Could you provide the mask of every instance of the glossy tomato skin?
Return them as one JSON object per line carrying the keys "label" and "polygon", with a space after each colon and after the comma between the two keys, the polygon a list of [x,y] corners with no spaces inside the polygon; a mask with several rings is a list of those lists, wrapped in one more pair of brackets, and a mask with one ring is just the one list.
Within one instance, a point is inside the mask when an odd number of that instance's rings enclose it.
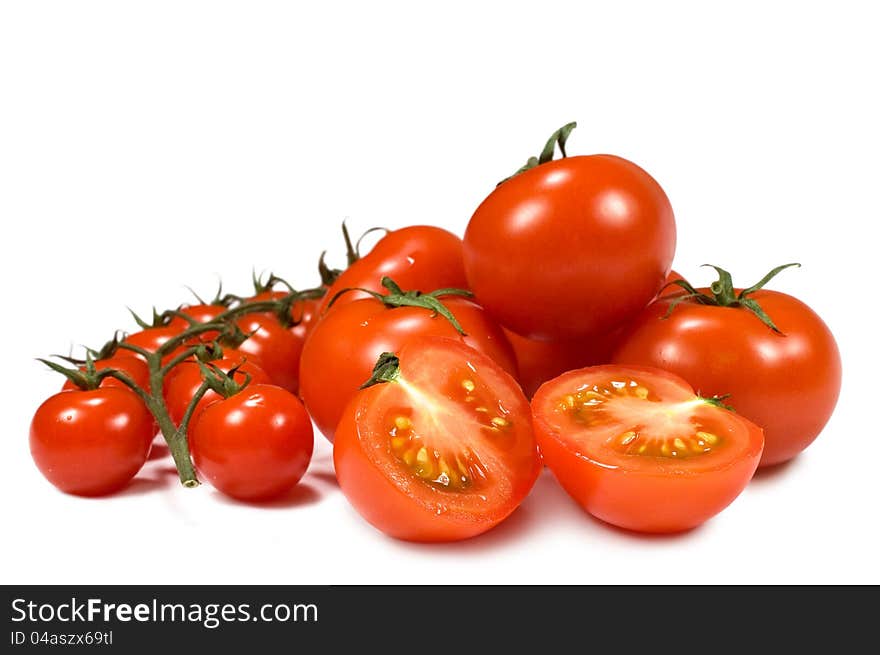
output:
{"label": "glossy tomato skin", "polygon": [[[597,366],[569,372],[543,385],[531,401],[535,434],[545,463],[569,495],[587,512],[603,521],[628,530],[651,533],[671,533],[689,530],[701,525],[727,507],[746,487],[758,466],[764,443],[761,429],[747,420],[721,408],[711,408],[709,412],[718,414],[717,425],[729,428],[736,436],[735,453],[703,466],[698,462],[692,466],[664,458],[630,456],[632,463],[619,456],[597,457],[583,444],[567,435],[568,426],[554,414],[561,398],[579,388],[621,373],[635,374],[653,392],[660,388],[665,400],[688,403],[695,400],[694,390],[683,379],[664,371],[647,367]],[[613,430],[603,440],[617,437]]]}
{"label": "glossy tomato skin", "polygon": [[[94,364],[97,371],[108,369],[115,369],[127,374],[134,382],[143,389],[149,389],[149,373],[146,363],[140,358],[120,351],[114,356],[95,361]],[[113,377],[106,377],[101,382],[100,387],[115,387],[129,389],[125,384]],[[67,391],[77,390],[78,388],[72,381],[68,380],[63,385],[62,390]]]}
{"label": "glossy tomato skin", "polygon": [[[304,343],[306,338],[317,321],[323,298],[305,299],[295,302],[291,307],[290,316],[294,324],[289,329],[300,341]],[[254,301],[271,300],[277,300],[289,295],[282,291],[266,291],[253,296],[250,300]]]}
{"label": "glossy tomato skin", "polygon": [[[760,466],[779,464],[791,459],[811,444],[825,426],[835,407],[841,384],[841,359],[835,339],[822,319],[806,305],[792,296],[771,290],[760,290],[750,295],[768,314],[785,336],[775,333],[745,308],[709,306],[687,301],[678,304],[667,319],[661,318],[667,313],[671,299],[660,299],[644,310],[622,341],[613,358],[614,363],[653,366],[676,373],[685,379],[703,396],[731,394],[725,402],[763,428],[766,442]],[[711,294],[710,289],[699,289],[705,293]]]}
{"label": "glossy tomato skin", "polygon": [[[527,397],[531,398],[542,384],[568,371],[588,366],[610,363],[612,356],[622,337],[623,330],[616,330],[589,338],[547,341],[528,339],[505,329],[505,333],[513,348],[516,356],[520,383]],[[664,286],[659,295],[663,297],[681,292],[681,286]],[[664,284],[668,285],[673,281],[683,279],[677,272],[671,271]]]}
{"label": "glossy tomato skin", "polygon": [[303,349],[300,372],[302,397],[320,431],[333,442],[335,428],[345,407],[361,385],[368,380],[378,357],[384,352],[395,352],[410,339],[417,336],[438,336],[456,339],[488,356],[513,376],[517,373],[514,353],[501,328],[490,319],[480,306],[467,299],[449,296],[440,299],[461,324],[467,335],[461,337],[448,320],[423,308],[404,307],[389,309],[376,299],[367,298],[332,309],[316,326]]}
{"label": "glossy tomato skin", "polygon": [[[180,307],[179,311],[184,314],[190,317],[199,323],[209,323],[228,310],[228,308],[222,305],[208,304],[199,304]],[[181,332],[189,328],[190,324],[187,320],[178,316],[174,316],[168,323],[168,327]]]}
{"label": "glossy tomato skin", "polygon": [[506,328],[528,338],[548,340],[591,338],[614,329],[636,315],[657,295],[671,266],[676,240],[675,222],[669,200],[657,182],[641,168],[626,160],[612,155],[574,156],[537,166],[502,183],[477,207],[464,236],[464,263],[470,287],[493,317]]}
{"label": "glossy tomato skin", "polygon": [[469,362],[468,374],[478,380],[487,378],[509,412],[508,418],[517,428],[516,443],[504,453],[508,469],[502,486],[471,492],[471,498],[459,500],[416,480],[412,486],[411,474],[394,462],[386,444],[376,440],[376,433],[382,430],[377,424],[383,413],[382,397],[394,383],[376,385],[358,392],[345,409],[339,425],[333,451],[336,476],[344,495],[363,518],[380,531],[394,538],[418,542],[450,542],[474,537],[496,526],[513,512],[530,492],[542,468],[530,424],[528,403],[514,379],[490,359],[463,345],[460,341],[433,337],[417,337],[408,342],[399,352],[402,375],[424,397],[436,399],[438,390],[427,388],[413,369],[417,358],[424,357],[429,361],[419,365],[430,370],[424,374],[436,380],[454,362]]}
{"label": "glossy tomato skin", "polygon": [[[165,380],[164,395],[169,414],[176,425],[180,424],[188,406],[203,382],[201,371],[197,363],[193,361],[180,363]],[[243,384],[247,376],[250,376],[250,384],[272,384],[270,377],[256,364],[246,359],[242,354],[225,357],[219,360],[215,360],[209,363],[227,374],[233,367],[238,367],[234,378],[237,383]],[[196,406],[193,416],[198,414],[211,403],[222,399],[214,390],[208,390]]]}
{"label": "glossy tomato skin", "polygon": [[297,484],[307,469],[313,451],[313,434],[311,422],[300,400],[289,392],[276,386],[256,384],[227,399],[214,402],[197,416],[190,431],[190,445],[195,465],[202,475],[217,489],[228,496],[245,501],[258,501],[271,499],[287,492]]}
{"label": "glossy tomato skin", "polygon": [[[443,288],[467,288],[462,256],[462,242],[459,237],[443,229],[432,226],[411,226],[390,232],[377,243],[371,251],[348,267],[329,288],[320,306],[319,315],[324,315],[329,303],[340,291],[350,288],[362,288],[382,293],[381,279],[386,276],[394,280],[404,291],[417,290],[428,292]],[[369,296],[363,292],[351,291],[337,298],[333,304],[334,308]]]}
{"label": "glossy tomato skin", "polygon": [[154,433],[154,420],[141,399],[129,390],[112,387],[105,387],[90,391],[64,391],[49,398],[37,410],[30,426],[30,448],[35,464],[48,481],[65,493],[86,496],[97,496],[109,494],[122,488],[134,477],[143,465],[149,453]]}
{"label": "glossy tomato skin", "polygon": [[235,321],[243,333],[252,335],[238,347],[238,351],[253,359],[268,375],[273,383],[295,394],[299,389],[299,367],[304,343],[289,330],[283,326],[276,316],[266,313],[252,313]]}

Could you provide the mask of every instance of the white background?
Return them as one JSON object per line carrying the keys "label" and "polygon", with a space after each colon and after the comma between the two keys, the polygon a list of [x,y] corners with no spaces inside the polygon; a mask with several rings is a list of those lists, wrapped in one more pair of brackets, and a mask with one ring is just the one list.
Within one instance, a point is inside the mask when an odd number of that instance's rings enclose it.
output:
{"label": "white background", "polygon": [[[878,43],[869,3],[739,2],[722,11],[703,3],[602,2],[402,3],[174,2],[5,2],[0,10],[0,195],[3,371],[0,381],[3,412],[0,581],[4,583],[97,583],[880,582],[878,560],[876,275],[878,205]],[[570,119],[579,121],[569,153],[617,153],[646,167],[666,189],[677,214],[679,238],[675,267],[696,282],[708,282],[705,261],[723,265],[748,284],[776,264],[800,260],[805,267],[783,273],[771,286],[799,296],[821,313],[839,339],[844,362],[844,388],[836,414],[815,445],[788,467],[758,477],[729,509],[700,529],[677,537],[643,538],[613,530],[584,515],[546,475],[510,521],[481,538],[455,545],[421,546],[391,541],[356,516],[334,485],[329,446],[319,435],[312,467],[295,494],[267,509],[227,502],[209,487],[182,490],[163,463],[149,465],[125,494],[92,501],[62,495],[42,479],[30,460],[26,439],[32,412],[61,382],[32,358],[106,340],[115,328],[132,328],[125,306],[144,312],[188,300],[185,283],[210,296],[220,275],[229,290],[247,291],[251,267],[275,271],[302,286],[315,284],[314,261],[324,247],[341,263],[337,224],[348,216],[354,232],[375,225],[437,224],[461,233],[474,209],[495,183],[540,149],[549,133]]]}

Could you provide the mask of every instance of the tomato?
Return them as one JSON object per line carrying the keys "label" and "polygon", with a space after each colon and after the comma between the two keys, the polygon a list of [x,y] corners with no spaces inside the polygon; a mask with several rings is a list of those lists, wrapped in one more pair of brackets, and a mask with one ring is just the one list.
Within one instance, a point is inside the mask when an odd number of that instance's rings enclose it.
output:
{"label": "tomato", "polygon": [[661,186],[647,173],[632,162],[612,155],[574,156],[542,163],[501,183],[476,210],[464,235],[464,263],[470,289],[495,319],[505,327],[527,338],[550,340],[592,338],[612,330],[636,315],[657,295],[670,268],[675,248],[676,232],[672,208]]}
{"label": "tomato", "polygon": [[281,495],[295,486],[307,469],[313,451],[313,434],[311,422],[300,400],[288,391],[272,385],[253,384],[226,399],[212,403],[196,417],[190,431],[189,442],[195,465],[202,475],[217,489],[230,497],[249,501],[266,500]]}
{"label": "tomato", "polygon": [[[141,348],[151,353],[157,350],[168,341],[180,334],[181,328],[169,325],[146,328],[128,335],[123,339],[123,343],[127,343]],[[132,355],[140,358],[142,356],[133,352],[129,351]]]}
{"label": "tomato", "polygon": [[289,330],[283,326],[276,316],[269,313],[251,313],[236,320],[238,327],[246,334],[252,335],[236,349],[260,366],[274,383],[293,393],[297,393],[299,388],[299,374],[300,360],[303,349],[303,342]]}
{"label": "tomato", "polygon": [[[830,330],[818,315],[804,303],[788,294],[759,288],[745,297],[757,303],[782,333],[776,332],[745,305],[721,306],[694,299],[683,299],[669,312],[675,297],[661,298],[644,310],[622,341],[612,359],[616,363],[656,366],[680,375],[703,395],[730,395],[726,401],[739,413],[764,428],[766,442],[761,465],[767,466],[787,461],[809,446],[822,430],[834,410],[841,386],[841,362],[838,347]],[[696,289],[715,303],[712,288]],[[741,291],[731,285],[730,294],[738,295]]]}
{"label": "tomato", "polygon": [[758,465],[764,443],[761,429],[746,419],[697,396],[685,380],[661,370],[644,367],[600,366],[571,371],[541,386],[532,402],[535,434],[545,462],[568,493],[590,514],[611,524],[631,530],[662,533],[688,530],[701,524],[729,505],[747,485]]}
{"label": "tomato", "polygon": [[[169,414],[176,425],[180,424],[188,406],[203,382],[202,374],[197,362],[187,361],[180,364],[165,378],[164,395]],[[238,366],[233,378],[238,384],[243,384],[247,376],[251,378],[249,384],[272,384],[271,378],[258,365],[249,361],[242,354],[234,354],[218,360],[210,361],[211,365],[226,373]],[[214,390],[208,390],[196,406],[193,417],[205,409],[208,405],[222,399]]]}
{"label": "tomato", "polygon": [[352,291],[337,297],[340,291],[350,288],[362,288],[382,292],[381,279],[388,276],[406,289],[467,288],[462,259],[462,242],[457,236],[441,228],[430,226],[412,226],[390,232],[378,242],[368,254],[353,262],[330,286],[320,306],[319,315],[323,315],[330,301],[334,298],[333,308],[367,297],[366,293]]}
{"label": "tomato", "polygon": [[129,390],[113,387],[102,387],[91,391],[63,391],[49,398],[37,410],[30,426],[30,448],[35,464],[48,481],[65,493],[87,496],[105,495],[121,489],[134,477],[146,461],[154,435],[154,420],[141,399]]}
{"label": "tomato", "polygon": [[[217,304],[196,304],[198,305],[185,306],[181,307],[178,311],[192,318],[198,323],[209,323],[228,310],[225,306]],[[168,323],[168,327],[176,329],[178,333],[190,328],[190,324],[185,318],[178,316],[174,316]],[[210,340],[213,336],[203,336],[204,339]]]}
{"label": "tomato", "polygon": [[372,386],[358,392],[346,409],[338,427],[333,459],[340,488],[357,511],[372,525],[392,537],[415,541],[449,541],[469,538],[489,530],[510,515],[528,494],[542,468],[531,428],[528,403],[513,378],[489,358],[454,339],[417,337],[408,341],[399,351],[397,377],[388,383]]}
{"label": "tomato", "polygon": [[[609,363],[612,355],[621,338],[621,331],[617,330],[587,339],[581,339],[546,341],[528,339],[508,330],[504,331],[515,352],[519,374],[518,378],[527,396],[531,398],[541,384],[567,371],[588,366]],[[661,297],[680,292],[682,288],[672,284],[663,288],[660,293]],[[666,284],[683,278],[673,270],[667,277]]]}
{"label": "tomato", "polygon": [[517,374],[514,354],[501,329],[486,314],[479,305],[461,297],[445,296],[442,302],[463,327],[466,336],[460,335],[449,320],[422,307],[407,307],[387,308],[382,301],[372,298],[361,299],[332,310],[318,323],[303,349],[300,372],[302,397],[320,431],[332,442],[335,429],[344,408],[360,387],[369,377],[378,356],[385,351],[394,352],[414,336],[443,336],[456,339],[485,354],[511,374]]}
{"label": "tomato", "polygon": [[[116,355],[95,361],[94,365],[96,370],[115,369],[127,374],[138,386],[145,390],[149,390],[149,372],[146,363],[140,358],[133,355],[129,355],[124,351],[119,351]],[[128,389],[126,385],[114,377],[106,377],[100,382],[100,387],[116,387]],[[69,378],[63,385],[62,390],[67,391],[80,389]],[[86,370],[82,366],[79,370]]]}
{"label": "tomato", "polygon": [[[302,300],[298,300],[292,304],[290,314],[294,324],[289,329],[303,344],[319,316],[319,310],[324,298],[307,298]],[[281,291],[264,291],[253,296],[249,301],[277,300],[286,297],[288,293]]]}

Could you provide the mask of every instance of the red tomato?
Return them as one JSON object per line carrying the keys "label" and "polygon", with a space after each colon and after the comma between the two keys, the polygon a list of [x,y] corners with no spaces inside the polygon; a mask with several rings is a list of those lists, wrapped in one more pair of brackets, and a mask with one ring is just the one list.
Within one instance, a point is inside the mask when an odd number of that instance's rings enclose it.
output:
{"label": "red tomato", "polygon": [[361,299],[332,310],[318,323],[303,349],[300,372],[302,397],[320,431],[332,442],[335,429],[344,408],[360,387],[370,376],[374,365],[381,352],[396,352],[403,344],[415,336],[444,336],[458,340],[490,357],[511,374],[516,374],[515,356],[503,332],[476,303],[459,297],[446,296],[440,299],[462,326],[468,336],[461,336],[447,319],[421,307],[401,307],[390,309],[375,298]]}
{"label": "red tomato", "polygon": [[[146,364],[141,358],[128,354],[124,351],[119,351],[115,356],[95,361],[94,364],[97,371],[108,369],[116,369],[126,374],[139,386],[145,390],[149,390],[149,372]],[[116,387],[128,389],[125,384],[113,377],[106,377],[100,382],[100,387]],[[62,387],[63,392],[79,389],[69,378]],[[82,366],[79,370],[86,370]]]}
{"label": "red tomato", "polygon": [[675,248],[676,232],[672,208],[662,188],[648,173],[627,160],[612,155],[575,156],[542,164],[502,182],[478,207],[467,228],[464,239],[464,260],[469,286],[492,316],[503,326],[528,338],[550,339],[592,338],[612,330],[633,317],[657,295],[670,268]]}
{"label": "red tomato", "polygon": [[[190,317],[199,323],[209,323],[228,310],[228,308],[222,305],[208,304],[196,304],[198,305],[184,306],[179,309],[180,312]],[[168,323],[168,327],[176,329],[179,333],[189,328],[190,324],[187,320],[181,317],[175,315]],[[213,336],[202,336],[203,339],[210,340]],[[211,333],[204,333],[207,335]]]}
{"label": "red tomato", "polygon": [[545,462],[568,493],[589,513],[604,521],[626,529],[648,532],[674,532],[695,528],[728,506],[747,485],[758,465],[763,445],[762,431],[750,421],[697,396],[685,380],[661,370],[642,367],[601,366],[571,371],[543,385],[532,400],[535,434]]}
{"label": "red tomato", "polygon": [[30,450],[36,465],[49,482],[65,493],[87,496],[105,495],[121,489],[133,478],[146,461],[154,435],[154,419],[140,398],[129,390],[112,387],[103,387],[92,391],[63,391],[49,398],[37,410],[30,426]]}
{"label": "red tomato", "polygon": [[237,325],[246,334],[254,333],[238,347],[239,351],[255,361],[268,375],[273,383],[293,393],[297,393],[299,388],[299,376],[300,358],[303,351],[303,342],[289,330],[283,326],[276,316],[268,313],[253,313],[236,320]]}
{"label": "red tomato", "polygon": [[[319,314],[319,308],[324,298],[318,298],[316,299],[305,299],[296,301],[291,307],[290,317],[294,323],[289,329],[294,335],[304,343],[306,338],[317,321]],[[248,300],[252,301],[275,300],[283,298],[289,294],[282,291],[265,291],[256,295]]]}
{"label": "red tomato", "polygon": [[[528,339],[508,330],[504,330],[515,352],[519,374],[518,378],[527,396],[531,398],[541,384],[567,371],[588,366],[609,363],[612,355],[621,338],[621,331],[617,330],[588,339],[545,341]],[[661,297],[681,292],[681,287],[673,285],[664,287],[660,293]],[[666,279],[666,284],[683,278],[673,270]]]}
{"label": "red tomato", "polygon": [[529,493],[541,468],[530,423],[528,403],[514,380],[492,360],[456,340],[440,338],[414,338],[399,350],[399,376],[393,381],[359,391],[345,411],[338,428],[333,452],[336,474],[343,493],[359,513],[376,528],[393,537],[416,541],[450,541],[468,538],[489,530],[510,515]]}
{"label": "red tomato", "polygon": [[[167,326],[163,326],[147,328],[130,334],[122,341],[141,348],[149,352],[154,352],[168,341],[180,334],[181,330],[177,327]],[[142,357],[132,351],[128,351],[133,356]]]}
{"label": "red tomato", "polygon": [[313,451],[313,435],[311,422],[300,400],[292,394],[276,386],[255,384],[226,399],[212,403],[197,417],[190,431],[189,442],[195,465],[200,472],[216,489],[233,498],[252,501],[269,499],[285,493],[296,485],[307,469]]}
{"label": "red tomato", "polygon": [[[622,341],[613,358],[615,363],[654,366],[679,374],[704,396],[729,394],[726,403],[763,428],[766,442],[761,465],[767,466],[787,461],[809,446],[825,426],[835,407],[841,384],[841,359],[834,337],[821,318],[802,302],[784,293],[760,289],[748,295],[770,318],[782,333],[776,333],[745,306],[728,307],[703,304],[693,299],[682,300],[666,317],[674,298],[661,298],[643,311]],[[697,290],[712,297],[712,289]]]}
{"label": "red tomato", "polygon": [[[361,288],[382,292],[381,279],[386,276],[391,278],[405,289],[467,288],[462,259],[462,242],[457,236],[441,228],[430,226],[412,226],[390,232],[375,245],[372,251],[350,265],[329,288],[320,306],[319,315],[323,315],[329,303],[342,289]],[[369,296],[361,292],[352,291],[338,297],[333,304],[334,308]]]}
{"label": "red tomato", "polygon": [[[169,414],[176,425],[180,424],[188,406],[203,382],[201,371],[197,362],[189,361],[179,364],[165,380],[164,395]],[[243,355],[231,355],[209,363],[227,374],[233,367],[238,367],[233,379],[241,385],[249,374],[251,385],[272,383],[271,379],[258,365],[246,360]],[[214,390],[208,390],[196,406],[193,417],[205,409],[208,405],[222,399]]]}

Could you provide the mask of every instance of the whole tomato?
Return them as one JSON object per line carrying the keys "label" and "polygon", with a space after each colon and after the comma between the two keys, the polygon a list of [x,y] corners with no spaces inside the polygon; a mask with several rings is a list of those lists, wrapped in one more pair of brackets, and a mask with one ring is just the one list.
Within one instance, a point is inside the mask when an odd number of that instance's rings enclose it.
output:
{"label": "whole tomato", "polygon": [[787,294],[763,289],[763,285],[784,267],[778,267],[756,285],[745,290],[734,288],[729,272],[716,268],[721,278],[710,287],[686,291],[659,299],[643,311],[623,338],[612,359],[615,363],[653,366],[675,373],[689,382],[701,396],[727,395],[725,403],[764,429],[765,443],[761,467],[788,461],[812,443],[829,419],[836,404],[841,384],[841,359],[835,339],[823,320],[803,302]]}
{"label": "whole tomato", "polygon": [[196,417],[190,431],[189,442],[196,467],[213,486],[230,497],[249,501],[266,500],[281,495],[296,485],[307,469],[313,449],[313,432],[311,422],[300,400],[289,392],[276,386],[255,384],[225,399],[214,402]]}
{"label": "whole tomato", "polygon": [[48,481],[65,493],[87,496],[97,496],[111,493],[124,487],[142,467],[149,453],[154,433],[154,419],[140,398],[129,390],[113,387],[103,387],[89,391],[63,391],[49,398],[37,410],[30,426],[30,448],[35,464]]}
{"label": "whole tomato", "polygon": [[345,406],[363,383],[369,379],[377,358],[384,352],[395,352],[414,336],[439,336],[452,338],[482,352],[512,375],[516,373],[515,356],[501,328],[491,320],[481,307],[468,299],[452,296],[441,296],[442,306],[457,322],[461,330],[447,317],[438,313],[436,306],[395,306],[388,304],[396,294],[390,293],[381,299],[370,297],[333,308],[316,326],[303,350],[300,373],[302,397],[317,426],[326,437],[332,441],[337,424]]}
{"label": "whole tomato", "polygon": [[[180,424],[190,403],[203,382],[201,370],[196,361],[186,361],[177,366],[165,380],[164,395],[169,414],[176,425]],[[240,353],[209,362],[211,366],[225,373],[235,369],[233,379],[241,385],[250,375],[250,384],[271,384],[272,381],[267,373],[258,365],[249,361]],[[198,403],[193,413],[193,418],[210,404],[222,398],[210,388]]]}
{"label": "whole tomato", "polygon": [[329,287],[319,309],[319,315],[323,315],[334,298],[333,307],[338,307],[369,296],[365,292],[353,291],[338,297],[339,292],[345,289],[366,289],[382,293],[381,279],[387,276],[407,289],[467,288],[462,258],[462,241],[458,236],[438,227],[418,225],[391,231],[378,242],[368,254],[352,262]]}
{"label": "whole tomato", "polygon": [[677,234],[672,208],[662,188],[648,173],[630,161],[611,155],[576,156],[550,161],[558,132],[548,144],[550,157],[541,156],[543,162],[502,182],[475,211],[464,236],[464,263],[469,286],[486,309],[501,325],[527,338],[550,340],[592,338],[617,328],[636,315],[657,295],[671,267]]}
{"label": "whole tomato", "polygon": [[236,349],[260,366],[274,383],[293,393],[297,393],[299,388],[299,377],[300,359],[303,349],[303,341],[282,324],[275,315],[268,313],[252,313],[235,320],[238,327],[246,334],[251,335]]}

